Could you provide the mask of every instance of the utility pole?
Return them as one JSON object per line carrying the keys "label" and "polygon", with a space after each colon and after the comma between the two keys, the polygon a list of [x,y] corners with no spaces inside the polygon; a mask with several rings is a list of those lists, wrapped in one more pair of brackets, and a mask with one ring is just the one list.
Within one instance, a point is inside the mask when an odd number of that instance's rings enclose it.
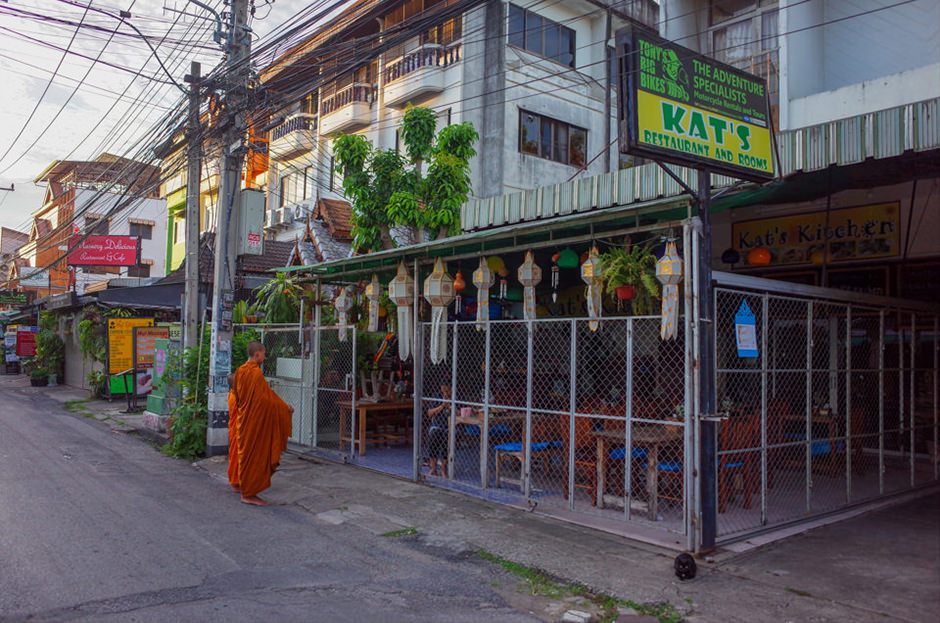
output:
{"label": "utility pole", "polygon": [[200,337],[198,333],[199,305],[199,260],[201,161],[201,130],[200,126],[201,66],[199,62],[192,62],[190,74],[183,79],[190,85],[189,104],[189,119],[187,143],[187,191],[185,217],[185,285],[183,305],[183,347],[188,348],[197,346]]}
{"label": "utility pole", "polygon": [[225,92],[223,123],[224,129],[222,145],[223,163],[219,188],[215,240],[215,260],[213,290],[207,437],[206,456],[224,455],[228,450],[228,407],[227,402],[228,384],[227,377],[231,370],[232,329],[232,312],[235,284],[239,194],[241,189],[241,173],[247,126],[248,81],[251,34],[247,24],[249,0],[229,0],[229,11],[225,16],[228,26],[226,65],[222,81]]}

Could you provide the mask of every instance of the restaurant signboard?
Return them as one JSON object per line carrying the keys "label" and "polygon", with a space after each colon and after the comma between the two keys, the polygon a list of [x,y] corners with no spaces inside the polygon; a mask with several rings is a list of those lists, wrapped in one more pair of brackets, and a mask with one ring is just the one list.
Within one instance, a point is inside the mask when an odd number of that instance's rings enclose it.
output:
{"label": "restaurant signboard", "polygon": [[789,216],[737,222],[732,225],[732,246],[745,257],[750,250],[760,247],[766,248],[771,254],[771,265],[817,264],[894,257],[899,254],[900,207],[898,202],[893,202],[825,211],[820,211]]}
{"label": "restaurant signboard", "polygon": [[83,240],[81,236],[73,236],[70,241],[71,250],[68,256],[68,265],[75,266],[135,266],[139,265],[140,247],[140,239],[136,236],[90,235]]}
{"label": "restaurant signboard", "polygon": [[774,167],[766,85],[764,80],[664,39],[641,28],[625,28],[617,32],[617,54],[620,62],[619,111],[620,152],[711,171],[753,181],[764,181],[774,177]]}
{"label": "restaurant signboard", "polygon": [[8,290],[0,290],[0,305],[21,305],[29,302],[29,298],[28,293]]}
{"label": "restaurant signboard", "polygon": [[[133,328],[133,339],[135,378],[135,391],[137,395],[148,394],[153,388],[153,383],[155,376],[155,347],[157,339],[168,339],[170,331],[169,327],[139,326]],[[161,365],[161,375],[163,366]]]}

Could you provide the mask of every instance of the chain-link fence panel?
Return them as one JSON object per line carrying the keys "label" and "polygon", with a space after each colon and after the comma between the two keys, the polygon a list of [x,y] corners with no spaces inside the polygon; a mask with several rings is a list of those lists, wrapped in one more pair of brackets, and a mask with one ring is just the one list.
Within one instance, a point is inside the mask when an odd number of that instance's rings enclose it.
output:
{"label": "chain-link fence panel", "polygon": [[912,446],[915,458],[914,471],[914,485],[927,483],[937,479],[937,455],[936,446],[938,439],[937,421],[938,415],[936,407],[938,384],[936,365],[937,353],[937,323],[934,315],[919,312],[913,318],[915,333],[912,341],[914,350],[912,361],[912,404],[914,433]]}
{"label": "chain-link fence panel", "polygon": [[289,438],[291,442],[303,445],[310,445],[310,435],[312,415],[309,401],[312,382],[309,365],[305,365],[305,357],[309,355],[304,346],[301,329],[298,324],[275,326],[262,326],[259,330],[266,354],[262,370],[269,385],[285,402],[293,408],[291,434]]}
{"label": "chain-link fence panel", "polygon": [[314,346],[312,357],[313,365],[313,408],[312,445],[325,450],[353,454],[353,444],[355,369],[355,353],[356,343],[354,331],[345,331],[343,337],[336,328],[321,328],[311,329]]}

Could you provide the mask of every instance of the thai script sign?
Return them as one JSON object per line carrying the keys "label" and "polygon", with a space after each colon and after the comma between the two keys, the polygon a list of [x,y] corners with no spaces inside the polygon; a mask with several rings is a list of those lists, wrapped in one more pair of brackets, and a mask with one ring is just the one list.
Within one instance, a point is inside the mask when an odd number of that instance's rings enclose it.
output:
{"label": "thai script sign", "polygon": [[38,326],[18,326],[16,336],[16,355],[20,357],[33,357],[36,353],[36,336],[39,330]]}
{"label": "thai script sign", "polygon": [[714,60],[640,29],[628,28],[617,32],[617,52],[621,68],[619,96],[620,144],[621,152],[714,171],[736,177],[760,181],[772,178],[774,174],[766,85],[763,79]]}
{"label": "thai script sign", "polygon": [[899,252],[899,202],[872,205],[834,210],[814,212],[796,215],[734,223],[732,227],[732,246],[744,255],[751,249],[762,247],[771,252],[771,265],[817,264],[898,256]]}
{"label": "thai script sign", "polygon": [[72,250],[68,256],[68,265],[81,266],[135,266],[139,264],[140,240],[138,236],[130,236],[92,235],[81,241],[81,236],[73,236],[69,245]]}

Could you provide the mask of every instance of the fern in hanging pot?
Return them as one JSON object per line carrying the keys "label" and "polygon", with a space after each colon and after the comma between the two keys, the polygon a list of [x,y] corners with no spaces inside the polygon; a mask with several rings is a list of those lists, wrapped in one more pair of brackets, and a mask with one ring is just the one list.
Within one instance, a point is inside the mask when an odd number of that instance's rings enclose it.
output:
{"label": "fern in hanging pot", "polygon": [[646,315],[652,313],[660,292],[660,285],[655,276],[656,258],[652,251],[651,245],[628,244],[622,247],[612,247],[600,257],[604,267],[605,289],[618,303],[618,308],[628,299],[634,315]]}

